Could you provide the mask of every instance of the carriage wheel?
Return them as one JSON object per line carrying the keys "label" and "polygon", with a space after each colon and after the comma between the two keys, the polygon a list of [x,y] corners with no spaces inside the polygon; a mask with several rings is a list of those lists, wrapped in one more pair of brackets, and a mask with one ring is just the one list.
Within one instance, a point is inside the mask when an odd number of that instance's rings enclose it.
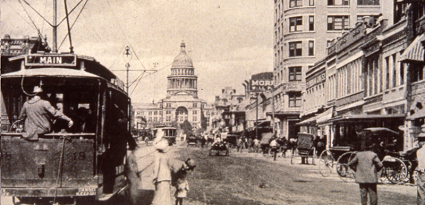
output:
{"label": "carriage wheel", "polygon": [[346,152],[338,158],[336,169],[337,169],[337,172],[341,179],[346,182],[353,182],[355,181],[354,176],[355,171],[348,166],[348,164],[356,155],[356,153],[354,152]]}
{"label": "carriage wheel", "polygon": [[333,165],[335,161],[334,157],[333,157],[331,152],[329,150],[325,150],[320,154],[319,161],[319,169],[320,173],[323,177],[327,177],[328,176],[332,173]]}
{"label": "carriage wheel", "polygon": [[397,158],[389,158],[383,160],[384,167],[381,169],[385,169],[386,176],[388,180],[392,183],[401,183],[405,181],[408,176],[408,174],[407,167],[403,161]]}

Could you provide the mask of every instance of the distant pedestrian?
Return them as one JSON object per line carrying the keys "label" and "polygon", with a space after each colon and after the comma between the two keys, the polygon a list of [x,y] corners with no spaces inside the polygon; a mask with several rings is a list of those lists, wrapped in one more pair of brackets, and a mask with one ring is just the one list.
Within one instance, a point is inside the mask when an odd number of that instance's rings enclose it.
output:
{"label": "distant pedestrian", "polygon": [[242,137],[238,137],[236,144],[237,144],[237,152],[242,152],[242,145],[243,147],[242,143],[243,145]]}
{"label": "distant pedestrian", "polygon": [[149,144],[149,137],[147,136],[145,136],[144,140],[147,147]]}
{"label": "distant pedestrian", "polygon": [[420,205],[425,205],[425,133],[421,133],[419,137],[418,138],[418,143],[420,147],[420,149],[418,149],[416,153],[417,157],[418,165],[416,169],[418,171],[417,190],[417,204]]}
{"label": "distant pedestrian", "polygon": [[254,148],[254,152],[257,153],[259,152],[260,146],[260,140],[256,138],[253,140]]}
{"label": "distant pedestrian", "polygon": [[347,165],[355,171],[355,181],[359,184],[361,199],[361,205],[367,205],[368,197],[369,195],[369,201],[370,205],[375,205],[378,203],[377,190],[377,184],[378,180],[377,173],[383,166],[383,165],[379,158],[377,154],[371,151],[372,147],[372,143],[366,142],[364,146],[362,147],[364,151],[358,152],[354,158]]}
{"label": "distant pedestrian", "polygon": [[277,138],[274,136],[271,140],[269,144],[271,151],[271,153],[273,157],[274,161],[276,161],[277,151],[278,146],[277,145]]}

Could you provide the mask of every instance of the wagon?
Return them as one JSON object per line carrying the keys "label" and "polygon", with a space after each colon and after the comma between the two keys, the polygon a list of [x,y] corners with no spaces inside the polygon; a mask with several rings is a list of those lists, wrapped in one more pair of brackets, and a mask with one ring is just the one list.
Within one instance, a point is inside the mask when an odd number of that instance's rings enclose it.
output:
{"label": "wagon", "polygon": [[302,164],[307,163],[308,163],[308,160],[309,156],[312,156],[312,164],[316,163],[315,162],[314,158],[315,158],[313,143],[313,135],[309,133],[303,133],[299,132],[297,136],[297,143],[295,148],[296,149],[292,151],[291,156],[291,164],[293,164],[294,158],[298,156],[299,157],[301,157],[302,163]]}

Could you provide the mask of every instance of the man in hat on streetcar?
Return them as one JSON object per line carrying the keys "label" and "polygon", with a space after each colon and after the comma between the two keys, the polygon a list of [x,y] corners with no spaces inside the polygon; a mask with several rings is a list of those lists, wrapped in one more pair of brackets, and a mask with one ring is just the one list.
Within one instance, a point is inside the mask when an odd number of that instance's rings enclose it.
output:
{"label": "man in hat on streetcar", "polygon": [[[417,159],[418,165],[416,169],[418,171],[417,190],[417,204],[420,205],[425,205],[425,132],[423,132],[419,134],[418,139],[418,143],[420,147],[416,152]],[[421,126],[423,131],[425,128],[425,124]]]}
{"label": "man in hat on streetcar", "polygon": [[23,137],[28,140],[38,140],[38,134],[42,134],[51,132],[54,119],[62,119],[68,121],[68,127],[71,127],[73,125],[73,121],[63,113],[52,106],[49,101],[42,99],[41,95],[43,92],[42,88],[38,86],[35,86],[33,91],[34,95],[31,99],[25,102],[21,110],[20,115],[18,118],[20,120],[25,120],[25,127],[26,133],[23,134]]}

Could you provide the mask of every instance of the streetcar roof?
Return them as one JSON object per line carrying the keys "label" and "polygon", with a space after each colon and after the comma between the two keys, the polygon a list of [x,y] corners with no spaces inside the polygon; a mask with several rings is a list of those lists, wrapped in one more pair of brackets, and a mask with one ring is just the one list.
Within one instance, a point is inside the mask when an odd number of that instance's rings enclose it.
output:
{"label": "streetcar roof", "polygon": [[25,77],[45,76],[50,77],[71,77],[92,78],[101,78],[101,77],[83,70],[79,70],[66,68],[60,68],[54,67],[56,68],[40,68],[26,69],[8,73],[4,74],[1,75],[1,78]]}

